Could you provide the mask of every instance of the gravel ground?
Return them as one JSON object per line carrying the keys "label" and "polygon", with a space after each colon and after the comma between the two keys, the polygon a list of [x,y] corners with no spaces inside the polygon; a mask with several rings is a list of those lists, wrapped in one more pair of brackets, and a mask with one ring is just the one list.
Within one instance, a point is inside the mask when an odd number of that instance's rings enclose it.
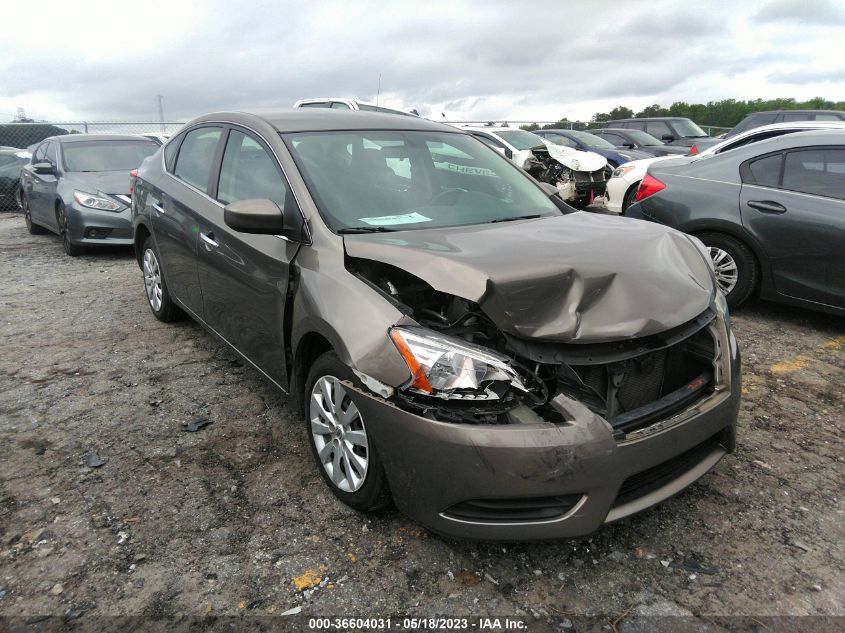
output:
{"label": "gravel ground", "polygon": [[[841,318],[756,302],[732,316],[743,353],[744,384],[737,451],[686,492],[660,506],[576,542],[506,545],[449,541],[425,531],[393,509],[367,518],[338,503],[323,484],[309,453],[304,424],[280,395],[190,320],[169,326],[154,320],[147,307],[140,273],[129,251],[112,251],[67,258],[56,236],[28,236],[21,216],[0,215],[0,341],[0,616],[27,618],[37,614],[81,616],[132,615],[157,617],[278,614],[301,605],[303,615],[485,614],[522,616],[534,627],[565,628],[580,616],[595,616],[603,629],[627,630],[637,615],[695,615],[712,623],[716,616],[845,615],[844,460],[845,323]],[[214,422],[197,433],[183,433],[180,425],[202,415]],[[86,468],[83,455],[92,451],[108,462],[100,468]]]}

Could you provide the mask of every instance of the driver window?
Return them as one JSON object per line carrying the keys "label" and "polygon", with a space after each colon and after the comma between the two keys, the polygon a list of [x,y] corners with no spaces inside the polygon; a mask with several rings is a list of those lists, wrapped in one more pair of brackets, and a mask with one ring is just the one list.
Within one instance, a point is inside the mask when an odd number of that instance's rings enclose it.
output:
{"label": "driver window", "polygon": [[287,187],[276,166],[276,162],[256,140],[237,130],[232,130],[229,135],[223,157],[218,186],[217,199],[224,205],[241,200],[254,199],[270,199],[283,210],[287,193]]}

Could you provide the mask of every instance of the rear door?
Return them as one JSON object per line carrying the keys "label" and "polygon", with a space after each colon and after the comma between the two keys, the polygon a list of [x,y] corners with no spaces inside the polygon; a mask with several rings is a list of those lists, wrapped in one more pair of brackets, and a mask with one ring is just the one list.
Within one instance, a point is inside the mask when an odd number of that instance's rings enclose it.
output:
{"label": "rear door", "polygon": [[153,204],[152,221],[156,242],[169,291],[186,307],[197,316],[203,317],[202,297],[197,270],[197,252],[201,218],[219,205],[209,195],[213,168],[222,150],[223,126],[199,126],[187,132],[179,147],[170,177],[165,175],[166,185],[152,192],[159,202]]}
{"label": "rear door", "polygon": [[50,145],[50,141],[45,141],[35,150],[30,164],[24,169],[24,189],[30,209],[31,216],[37,223],[55,228],[57,224],[54,217],[48,217],[46,210],[47,205],[45,195],[47,188],[45,179],[55,180],[55,176],[46,174],[39,174],[34,171],[34,165],[47,162],[47,151]]}
{"label": "rear door", "polygon": [[783,295],[845,308],[845,177],[845,149],[838,147],[813,147],[765,156],[744,163],[741,169],[743,180],[740,203],[743,225],[763,244],[769,259],[776,290]]}
{"label": "rear door", "polygon": [[289,219],[300,218],[300,212],[277,160],[265,143],[249,130],[233,127],[229,130],[214,192],[217,203],[206,207],[199,225],[198,263],[206,323],[281,386],[287,385],[285,311],[291,262],[300,245],[277,236],[241,233],[231,229],[224,223],[224,205],[246,199],[270,199],[278,205]]}

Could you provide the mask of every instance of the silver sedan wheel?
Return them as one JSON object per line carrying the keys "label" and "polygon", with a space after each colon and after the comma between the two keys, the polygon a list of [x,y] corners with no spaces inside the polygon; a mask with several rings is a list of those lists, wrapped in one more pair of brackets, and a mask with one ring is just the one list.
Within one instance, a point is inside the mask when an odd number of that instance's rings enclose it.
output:
{"label": "silver sedan wheel", "polygon": [[157,312],[161,309],[162,303],[162,284],[160,268],[156,255],[152,249],[147,249],[144,254],[143,259],[143,270],[146,293],[150,304],[153,310]]}
{"label": "silver sedan wheel", "polygon": [[343,492],[355,492],[362,486],[366,478],[369,459],[368,439],[362,416],[339,379],[332,376],[323,376],[316,381],[310,396],[310,425],[314,443],[321,463],[332,482]]}
{"label": "silver sedan wheel", "polygon": [[710,254],[714,267],[716,279],[719,286],[723,293],[727,295],[733,290],[737,283],[738,279],[738,270],[736,262],[730,254],[720,248],[714,247],[709,247]]}

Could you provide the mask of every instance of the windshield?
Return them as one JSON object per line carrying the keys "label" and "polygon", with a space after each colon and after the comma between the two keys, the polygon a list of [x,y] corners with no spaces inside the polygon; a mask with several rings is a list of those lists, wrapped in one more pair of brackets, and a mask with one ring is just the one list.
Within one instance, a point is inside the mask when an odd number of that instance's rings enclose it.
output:
{"label": "windshield", "polygon": [[702,129],[689,119],[677,119],[672,121],[672,125],[675,129],[682,137],[687,138],[705,137],[708,136]]}
{"label": "windshield", "polygon": [[635,130],[625,130],[627,136],[632,139],[635,144],[642,146],[661,146],[665,144],[662,141],[651,135],[643,131]]}
{"label": "windshield", "polygon": [[581,144],[591,148],[604,149],[615,149],[615,146],[604,139],[590,133],[578,131],[572,131],[568,133],[574,138],[578,140]]}
{"label": "windshield", "polygon": [[137,168],[144,160],[158,149],[159,145],[153,141],[137,140],[100,140],[96,141],[80,141],[64,143],[62,147],[63,160],[65,171],[75,172],[126,171]]}
{"label": "windshield", "polygon": [[523,130],[509,130],[505,131],[497,130],[494,134],[500,137],[518,150],[528,150],[537,147],[545,147],[545,143],[543,139],[537,135]]}
{"label": "windshield", "polygon": [[561,214],[558,209],[541,189],[508,160],[476,139],[466,134],[422,131],[329,131],[293,133],[283,136],[326,223],[336,232],[391,231],[469,225]]}

